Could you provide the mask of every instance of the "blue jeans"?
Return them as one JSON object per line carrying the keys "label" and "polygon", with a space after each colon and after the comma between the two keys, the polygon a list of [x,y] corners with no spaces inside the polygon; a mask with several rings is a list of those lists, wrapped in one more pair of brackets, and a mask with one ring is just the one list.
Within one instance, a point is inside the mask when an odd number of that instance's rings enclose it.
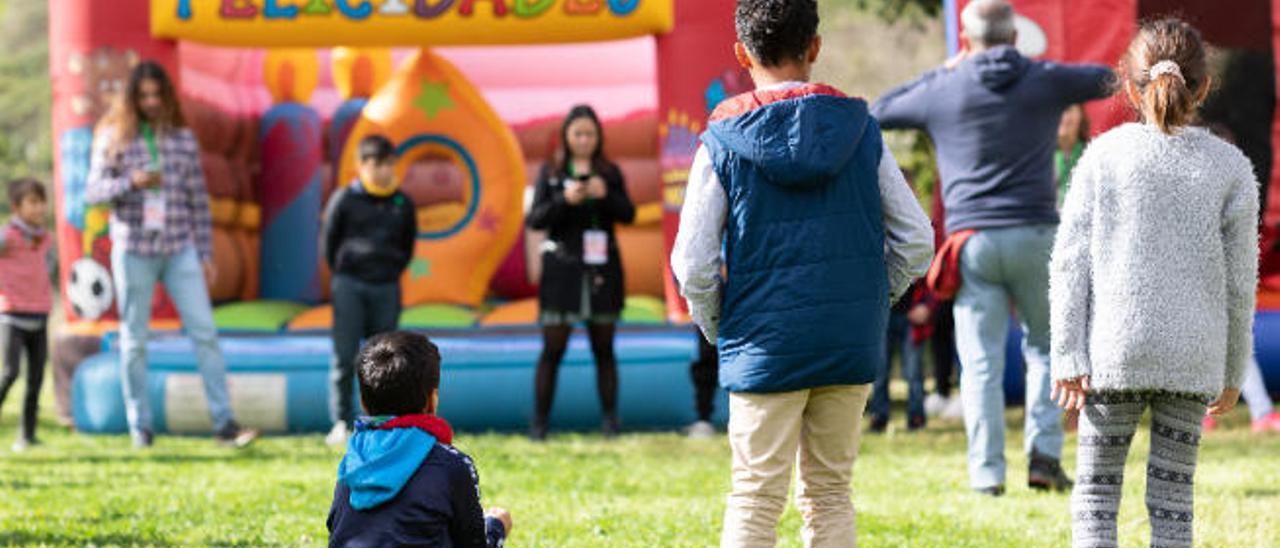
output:
{"label": "blue jeans", "polygon": [[172,255],[148,256],[126,252],[121,244],[112,249],[112,267],[121,319],[120,340],[123,387],[127,418],[131,433],[136,436],[143,430],[152,430],[152,412],[148,395],[146,345],[151,317],[152,298],[156,282],[162,282],[178,312],[185,332],[194,344],[198,370],[202,378],[211,417],[216,431],[220,431],[233,420],[227,386],[225,362],[219,346],[203,269],[193,246]]}
{"label": "blue jeans", "polygon": [[369,283],[346,275],[339,274],[332,276],[331,289],[334,312],[334,319],[332,332],[334,351],[331,361],[329,409],[332,422],[345,421],[349,427],[354,424],[357,413],[354,397],[355,387],[355,360],[360,349],[361,341],[378,334],[397,330],[401,309],[401,293],[398,281],[380,284]]}
{"label": "blue jeans", "polygon": [[890,413],[889,380],[892,361],[895,350],[900,351],[903,378],[908,382],[908,417],[924,419],[924,401],[922,355],[922,348],[912,341],[912,327],[905,313],[894,312],[890,315],[887,333],[887,358],[877,373],[871,400],[868,405],[868,413],[875,419],[887,419]]}
{"label": "blue jeans", "polygon": [[982,488],[1005,484],[1005,401],[1003,387],[1006,342],[1009,331],[1011,302],[1016,310],[1024,332],[1023,352],[1026,365],[1026,395],[1025,450],[1056,459],[1060,457],[1064,438],[1059,409],[1050,399],[1051,377],[1049,357],[1050,347],[1048,283],[1048,266],[1056,230],[1053,224],[981,230],[969,240],[961,254],[962,283],[955,301],[955,329],[957,348],[962,366],[961,391],[968,444],[968,464],[971,487]]}

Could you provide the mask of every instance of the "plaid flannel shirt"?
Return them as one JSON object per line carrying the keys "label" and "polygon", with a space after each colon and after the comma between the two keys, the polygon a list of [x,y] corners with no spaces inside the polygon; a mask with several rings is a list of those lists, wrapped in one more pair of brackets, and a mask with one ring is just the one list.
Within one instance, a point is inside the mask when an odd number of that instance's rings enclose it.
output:
{"label": "plaid flannel shirt", "polygon": [[163,190],[165,197],[165,221],[163,231],[149,232],[143,229],[145,190],[134,189],[130,178],[134,171],[147,169],[151,162],[151,155],[144,139],[139,135],[119,153],[110,156],[107,146],[110,137],[102,134],[95,138],[86,192],[86,202],[109,204],[112,210],[110,218],[110,234],[114,245],[124,245],[127,252],[146,256],[171,255],[182,251],[186,246],[193,245],[203,261],[212,260],[211,217],[208,194],[200,159],[200,148],[190,128],[180,128],[157,136],[156,141],[162,163]]}

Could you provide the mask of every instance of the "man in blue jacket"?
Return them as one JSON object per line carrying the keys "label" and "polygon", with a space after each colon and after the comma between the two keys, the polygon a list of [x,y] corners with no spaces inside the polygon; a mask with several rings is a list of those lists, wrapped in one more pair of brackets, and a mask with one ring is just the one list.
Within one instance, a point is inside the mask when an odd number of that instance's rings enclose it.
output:
{"label": "man in blue jacket", "polygon": [[1110,94],[1111,70],[1101,65],[1069,65],[1029,60],[1016,50],[1015,12],[1006,0],[972,0],[961,13],[967,49],[947,64],[887,93],[871,109],[885,129],[910,128],[926,130],[936,145],[944,196],[946,230],[951,237],[968,238],[960,255],[961,284],[955,303],[956,343],[962,367],[961,388],[967,437],[971,488],[996,497],[1005,490],[1004,358],[1011,300],[1025,331],[1024,354],[1027,367],[1026,450],[1030,458],[1028,486],[1038,489],[1069,490],[1071,483],[1058,463],[1064,438],[1059,409],[1050,401],[1048,263],[1058,220],[1053,165],[1057,129],[1062,112],[1070,105],[1106,97]]}
{"label": "man in blue jacket", "polygon": [[[803,514],[806,546],[848,545],[856,536],[849,484],[858,446],[860,420],[879,364],[886,358],[885,333],[889,303],[926,271],[933,251],[930,223],[912,194],[863,101],[846,97],[832,87],[806,83],[821,46],[815,0],[739,0],[736,12],[738,61],[749,71],[758,89],[723,102],[714,112],[691,170],[671,265],[693,317],[707,339],[718,343],[720,384],[730,393],[729,438],[733,454],[732,488],[724,520],[721,546],[774,546],[778,519],[785,506],[791,471],[799,454],[797,504]],[[726,279],[720,277],[722,242]]]}

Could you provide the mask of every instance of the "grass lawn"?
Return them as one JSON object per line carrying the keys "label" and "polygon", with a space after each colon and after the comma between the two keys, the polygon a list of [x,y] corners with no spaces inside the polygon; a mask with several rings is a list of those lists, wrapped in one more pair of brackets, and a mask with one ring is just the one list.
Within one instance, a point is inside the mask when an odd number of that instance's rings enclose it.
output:
{"label": "grass lawn", "polygon": [[[160,437],[153,451],[135,452],[126,437],[93,437],[67,433],[46,419],[39,434],[46,443],[23,455],[10,454],[21,384],[11,393],[0,422],[0,544],[83,545],[318,545],[326,540],[325,520],[340,452],[325,447],[320,436],[269,438],[242,452],[218,448],[207,438]],[[674,434],[630,434],[611,442],[592,435],[563,435],[539,446],[517,436],[462,434],[457,445],[475,458],[481,474],[485,503],[511,508],[516,520],[511,546],[715,546],[728,480],[729,451],[723,438],[692,442]],[[967,492],[963,432],[959,423],[935,421],[924,434],[906,434],[899,414],[889,435],[865,437],[855,471],[854,498],[859,511],[860,544],[870,546],[1066,546],[1069,538],[1068,496],[1034,494],[1024,488],[1026,459],[1021,456],[1019,411],[1010,412],[1010,494],[1002,499],[988,499]],[[1198,544],[1206,546],[1269,546],[1280,538],[1280,437],[1250,434],[1242,408],[1225,420],[1225,428],[1206,437],[1198,476],[1196,522]],[[1146,546],[1147,526],[1142,497],[1147,435],[1137,437],[1120,522],[1122,546]],[[790,507],[781,522],[781,546],[799,546],[799,515]],[[1069,438],[1067,465],[1074,468],[1074,438]]]}

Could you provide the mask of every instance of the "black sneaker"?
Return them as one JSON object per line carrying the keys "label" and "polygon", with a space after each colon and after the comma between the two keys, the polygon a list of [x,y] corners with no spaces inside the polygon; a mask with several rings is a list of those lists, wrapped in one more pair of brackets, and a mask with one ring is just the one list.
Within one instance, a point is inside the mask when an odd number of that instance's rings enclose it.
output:
{"label": "black sneaker", "polygon": [[992,486],[973,489],[976,493],[992,497],[1002,497],[1005,493],[1005,489],[1004,485],[996,485]]}
{"label": "black sneaker", "polygon": [[605,438],[613,438],[619,435],[620,429],[619,421],[616,415],[606,415],[602,421],[602,433]]}
{"label": "black sneaker", "polygon": [[1070,491],[1074,484],[1062,468],[1059,460],[1039,453],[1033,449],[1030,458],[1028,476],[1028,487],[1034,490],[1062,492]]}
{"label": "black sneaker", "polygon": [[219,444],[226,447],[241,448],[245,447],[249,445],[260,436],[260,432],[255,429],[242,427],[234,421],[230,421],[219,431],[215,434],[215,438]]}
{"label": "black sneaker", "polygon": [[886,431],[888,424],[888,417],[886,416],[874,415],[871,419],[869,427],[869,431],[872,433],[883,433]]}
{"label": "black sneaker", "polygon": [[926,425],[926,417],[922,415],[917,416],[912,416],[908,419],[907,430],[910,431],[916,431],[924,429]]}
{"label": "black sneaker", "polygon": [[531,424],[528,435],[531,441],[538,442],[542,442],[546,441],[548,434],[548,427],[546,421],[535,419]]}
{"label": "black sneaker", "polygon": [[153,431],[144,429],[133,434],[133,447],[136,449],[143,449],[152,447],[154,440]]}

